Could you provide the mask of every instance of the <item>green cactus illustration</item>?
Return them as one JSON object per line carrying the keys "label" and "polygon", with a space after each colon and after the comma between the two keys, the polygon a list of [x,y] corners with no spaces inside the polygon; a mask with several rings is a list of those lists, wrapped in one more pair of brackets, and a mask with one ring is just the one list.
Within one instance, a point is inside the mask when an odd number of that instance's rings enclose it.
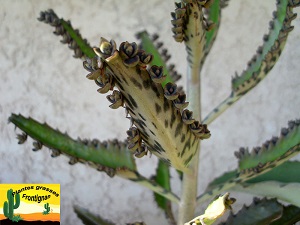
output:
{"label": "green cactus illustration", "polygon": [[44,208],[47,210],[43,211],[43,215],[45,215],[49,214],[50,210],[49,203],[45,203],[44,206]]}
{"label": "green cactus illustration", "polygon": [[[11,220],[15,219],[14,218],[14,209],[17,209],[19,207],[20,203],[20,195],[16,193],[14,197],[13,194],[13,190],[11,189],[7,191],[7,197],[8,201],[5,201],[3,206],[3,210],[4,216]],[[14,198],[15,196],[15,204],[14,202]]]}

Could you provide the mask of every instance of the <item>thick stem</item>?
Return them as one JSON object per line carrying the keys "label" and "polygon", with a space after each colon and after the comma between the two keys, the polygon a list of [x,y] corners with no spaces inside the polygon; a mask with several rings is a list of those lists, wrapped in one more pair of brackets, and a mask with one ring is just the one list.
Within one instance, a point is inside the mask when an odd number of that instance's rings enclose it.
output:
{"label": "thick stem", "polygon": [[200,67],[190,67],[189,65],[188,69],[187,80],[187,99],[189,103],[189,104],[188,108],[193,111],[193,117],[198,120],[201,121],[201,95],[200,76]]}
{"label": "thick stem", "polygon": [[181,200],[179,206],[179,210],[178,225],[182,225],[187,222],[194,218],[194,214],[196,205],[197,189],[198,178],[199,150],[198,152],[195,156],[190,166],[191,170],[189,173],[184,173],[182,185],[182,191]]}
{"label": "thick stem", "polygon": [[[199,155],[200,151],[200,146],[197,153],[192,160],[189,167],[190,171],[183,174],[182,191],[181,200],[179,206],[179,210],[178,225],[182,225],[190,220],[194,218],[194,214],[196,205],[197,190],[198,180]],[[187,94],[189,105],[189,109],[193,111],[194,118],[201,120],[201,103],[200,99],[201,95],[200,82],[200,67],[188,67],[188,73],[187,88],[188,92]]]}

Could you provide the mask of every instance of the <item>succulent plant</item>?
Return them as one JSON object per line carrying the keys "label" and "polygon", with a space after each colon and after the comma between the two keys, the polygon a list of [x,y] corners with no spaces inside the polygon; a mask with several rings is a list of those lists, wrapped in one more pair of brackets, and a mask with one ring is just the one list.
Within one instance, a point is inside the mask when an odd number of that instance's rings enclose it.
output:
{"label": "succulent plant", "polygon": [[[75,139],[33,119],[15,114],[10,115],[9,121],[16,125],[24,133],[17,136],[20,144],[24,143],[29,135],[34,141],[34,152],[45,146],[51,149],[53,158],[61,154],[69,156],[71,165],[80,162],[105,173],[111,177],[118,176],[146,187],[153,191],[157,204],[165,213],[168,223],[181,225],[186,224],[212,224],[227,211],[236,200],[227,193],[232,190],[276,198],[292,205],[285,206],[274,199],[255,199],[251,205],[242,209],[235,215],[230,215],[224,224],[292,224],[300,220],[299,215],[300,200],[297,194],[300,189],[298,172],[300,165],[299,161],[293,162],[288,160],[300,152],[300,119],[289,120],[287,128],[283,128],[278,137],[273,137],[258,147],[254,147],[250,152],[248,148],[241,147],[235,154],[238,159],[238,167],[213,180],[199,197],[197,193],[198,171],[199,163],[200,145],[213,134],[210,130],[210,124],[227,109],[253,89],[267,76],[278,60],[283,50],[289,34],[293,29],[292,22],[297,16],[292,10],[300,4],[297,0],[278,0],[268,32],[263,38],[263,43],[258,49],[245,70],[231,79],[231,94],[217,106],[203,119],[201,117],[200,84],[200,76],[207,57],[217,36],[221,21],[221,13],[229,0],[183,0],[175,3],[175,10],[171,14],[171,20],[173,36],[176,41],[185,45],[187,56],[187,94],[177,81],[183,76],[175,71],[175,66],[168,63],[170,55],[158,40],[158,35],[150,35],[144,31],[137,34],[137,38],[140,43],[124,41],[119,44],[112,40],[101,37],[99,47],[92,47],[69,22],[58,17],[53,10],[41,12],[39,20],[55,27],[54,34],[62,36],[61,42],[68,45],[74,52],[74,57],[83,60],[83,66],[89,73],[85,76],[98,86],[97,91],[102,94],[108,94],[107,99],[110,103],[109,107],[113,109],[122,108],[126,111],[126,117],[131,121],[126,140]],[[159,159],[156,174],[149,178],[141,175],[135,162],[141,157],[154,154]],[[86,224],[115,224],[80,207],[75,206],[75,211],[80,219]],[[178,172],[182,185],[180,198],[172,191],[170,181],[170,168],[175,168]],[[209,199],[213,199],[203,214],[199,216],[195,215],[195,209]],[[178,217],[173,214],[172,204],[178,204]],[[262,217],[256,217],[257,212]]]}

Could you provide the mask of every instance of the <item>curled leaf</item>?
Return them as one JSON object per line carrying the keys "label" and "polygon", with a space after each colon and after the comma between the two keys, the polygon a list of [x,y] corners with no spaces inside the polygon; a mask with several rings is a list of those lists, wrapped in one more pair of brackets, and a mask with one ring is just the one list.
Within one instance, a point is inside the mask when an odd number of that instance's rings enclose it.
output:
{"label": "curled leaf", "polygon": [[209,205],[205,211],[204,215],[199,216],[188,222],[183,225],[210,225],[214,223],[217,219],[224,215],[227,209],[231,210],[231,206],[236,200],[233,198],[229,198],[229,192],[225,194],[220,196],[215,197],[215,198]]}

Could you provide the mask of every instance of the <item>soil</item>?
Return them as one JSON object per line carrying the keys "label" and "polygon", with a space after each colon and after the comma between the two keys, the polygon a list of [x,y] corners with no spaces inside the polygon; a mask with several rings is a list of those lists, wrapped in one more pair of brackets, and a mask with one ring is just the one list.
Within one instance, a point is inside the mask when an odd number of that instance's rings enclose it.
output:
{"label": "soil", "polygon": [[4,219],[6,220],[0,220],[0,225],[27,225],[31,224],[38,225],[60,225],[60,222],[56,221],[31,221],[21,220],[17,222],[14,222],[8,219]]}

